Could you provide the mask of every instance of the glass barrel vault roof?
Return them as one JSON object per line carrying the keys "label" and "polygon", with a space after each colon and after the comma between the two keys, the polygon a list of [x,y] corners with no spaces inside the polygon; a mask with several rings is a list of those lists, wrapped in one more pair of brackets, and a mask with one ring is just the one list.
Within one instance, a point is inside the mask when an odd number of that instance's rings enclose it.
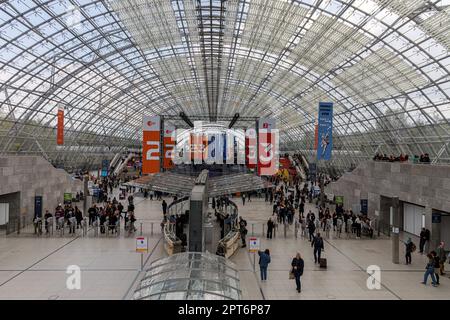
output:
{"label": "glass barrel vault roof", "polygon": [[[239,112],[242,116],[271,116],[276,117],[284,150],[312,150],[318,101],[331,101],[335,104],[333,165],[345,167],[372,156],[376,152],[418,154],[427,152],[435,162],[450,162],[450,54],[450,0],[226,0],[8,0],[0,2],[0,154],[38,154],[63,167],[91,166],[123,149],[140,146],[142,114],[168,114],[207,115],[212,122]],[[66,136],[64,147],[56,147],[55,131],[57,107],[64,107]]]}
{"label": "glass barrel vault roof", "polygon": [[187,252],[177,254],[154,261],[146,271],[144,276],[135,292],[134,297],[135,300],[213,300],[239,300],[241,297],[238,272],[234,264],[225,258],[207,253],[199,253]]}

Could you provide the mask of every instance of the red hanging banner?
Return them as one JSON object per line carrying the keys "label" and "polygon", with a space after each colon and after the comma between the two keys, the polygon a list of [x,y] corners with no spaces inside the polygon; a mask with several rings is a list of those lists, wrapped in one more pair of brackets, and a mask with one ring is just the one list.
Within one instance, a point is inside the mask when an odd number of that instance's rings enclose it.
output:
{"label": "red hanging banner", "polygon": [[270,176],[275,174],[277,170],[277,163],[278,137],[278,133],[276,132],[276,128],[275,119],[269,118],[259,118],[258,145],[258,175]]}
{"label": "red hanging banner", "polygon": [[64,110],[61,108],[58,109],[57,120],[57,145],[63,145],[64,143]]}

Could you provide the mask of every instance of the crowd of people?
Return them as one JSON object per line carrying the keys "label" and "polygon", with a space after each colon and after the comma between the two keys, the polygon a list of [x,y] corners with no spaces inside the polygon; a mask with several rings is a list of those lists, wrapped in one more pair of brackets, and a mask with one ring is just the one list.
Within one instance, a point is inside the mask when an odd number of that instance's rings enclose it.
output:
{"label": "crowd of people", "polygon": [[[305,214],[305,201],[310,192],[306,184],[302,187],[298,183],[292,191],[282,180],[275,188],[266,190],[266,200],[273,204],[273,211],[267,222],[267,239],[272,239],[273,233],[278,224],[295,225],[295,236],[301,229],[301,237],[309,241],[313,249],[314,263],[322,265],[321,255],[324,250],[324,239],[321,234],[324,234],[326,238],[330,238],[332,231],[336,238],[340,238],[342,233],[346,233],[348,238],[353,233],[358,240],[364,234],[372,239],[374,231],[373,220],[362,214],[356,214],[351,210],[345,210],[342,205],[337,205],[332,214],[329,207],[316,206],[318,218],[311,209]],[[450,258],[449,252],[445,248],[445,243],[441,242],[435,250],[429,251],[430,233],[429,229],[423,228],[420,234],[419,247],[419,253],[427,255],[428,260],[425,269],[423,284],[427,284],[427,279],[431,277],[433,286],[436,287],[440,285],[439,278],[445,274],[444,265]],[[301,283],[300,279],[303,274],[304,266],[304,260],[298,251],[291,263],[290,278],[295,279],[297,292],[301,292]],[[258,251],[261,281],[267,281],[268,267],[271,261],[269,249]],[[405,248],[405,258],[407,266],[412,263],[412,254],[417,248],[410,237],[404,242]],[[247,222],[240,216],[241,237],[245,240]],[[246,243],[243,239],[243,248]]]}
{"label": "crowd of people", "polygon": [[[408,162],[409,160],[409,155],[407,154],[403,154],[403,153],[398,156],[396,156],[392,155],[388,156],[384,154],[377,153],[373,158],[374,161],[396,162]],[[414,155],[413,160],[412,158],[413,163],[430,163],[431,161],[428,153],[424,153],[426,154],[421,154],[420,157],[418,155]]]}
{"label": "crowd of people", "polygon": [[[81,211],[78,206],[74,206],[70,203],[63,205],[60,203],[55,209],[53,214],[48,210],[46,210],[43,218],[44,222],[45,233],[49,235],[51,226],[53,226],[53,218],[56,222],[56,229],[59,230],[65,226],[69,226],[69,233],[75,233],[75,229],[79,229],[82,225],[83,221],[83,215]],[[41,225],[42,221],[40,217],[35,217],[34,222],[35,232],[41,232]]]}

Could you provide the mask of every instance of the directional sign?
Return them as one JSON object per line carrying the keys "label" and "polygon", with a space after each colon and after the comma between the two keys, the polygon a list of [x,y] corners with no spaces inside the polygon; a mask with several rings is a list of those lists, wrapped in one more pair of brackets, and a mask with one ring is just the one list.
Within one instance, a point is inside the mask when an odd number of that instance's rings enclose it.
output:
{"label": "directional sign", "polygon": [[148,245],[147,238],[143,237],[137,237],[136,240],[136,252],[143,253],[147,253],[148,251]]}
{"label": "directional sign", "polygon": [[249,240],[249,252],[254,253],[258,252],[260,249],[260,239],[259,239],[256,237],[250,237]]}

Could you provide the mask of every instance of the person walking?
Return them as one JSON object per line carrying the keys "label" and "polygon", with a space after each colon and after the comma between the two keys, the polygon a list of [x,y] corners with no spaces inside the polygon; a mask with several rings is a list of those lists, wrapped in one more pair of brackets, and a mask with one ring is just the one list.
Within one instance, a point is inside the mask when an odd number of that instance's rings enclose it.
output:
{"label": "person walking", "polygon": [[264,251],[258,251],[258,254],[260,258],[259,260],[261,279],[261,281],[266,281],[267,279],[267,270],[268,266],[271,261],[270,253],[269,249],[267,249],[263,252]]}
{"label": "person walking", "polygon": [[436,280],[436,285],[437,285],[441,284],[439,283],[440,277],[439,278],[440,266],[440,260],[438,256],[437,255],[436,251],[431,251],[430,254],[432,255],[434,262],[434,273]]}
{"label": "person walking", "polygon": [[411,254],[413,251],[413,247],[414,245],[410,237],[409,237],[407,241],[405,243],[404,241],[405,247],[405,253],[406,265],[411,264]]}
{"label": "person walking", "polygon": [[431,276],[432,281],[432,285],[435,287],[437,286],[436,281],[434,269],[434,259],[432,255],[431,254],[427,254],[428,262],[426,266],[426,270],[424,275],[424,279],[421,283],[425,285],[427,284],[428,277]]}
{"label": "person walking", "polygon": [[310,220],[308,224],[309,239],[310,243],[313,239],[314,237],[314,232],[316,228],[313,220]]}
{"label": "person walking", "polygon": [[296,257],[294,257],[291,264],[292,268],[292,271],[291,271],[294,275],[296,283],[296,289],[299,294],[301,291],[301,283],[300,278],[303,274],[304,268],[304,261],[301,257],[300,253],[297,252]]}
{"label": "person walking", "polygon": [[419,253],[422,254],[423,254],[425,244],[426,240],[426,229],[424,228],[422,228],[422,231],[420,233],[419,250]]}
{"label": "person walking", "polygon": [[267,237],[268,239],[272,239],[273,230],[274,226],[274,223],[271,216],[268,220],[267,225]]}
{"label": "person walking", "polygon": [[324,250],[324,243],[323,239],[320,234],[321,233],[317,233],[312,242],[310,246],[314,248],[314,257],[315,263],[316,263],[320,262],[321,254],[322,250]]}
{"label": "person walking", "polygon": [[246,247],[246,235],[248,232],[247,227],[246,229],[247,224],[246,220],[243,219],[241,215],[239,218],[239,230],[242,242],[242,248]]}
{"label": "person walking", "polygon": [[437,256],[439,257],[440,263],[440,268],[439,266],[440,271],[440,275],[445,275],[444,266],[444,264],[446,260],[446,252],[444,247],[445,245],[444,241],[441,241],[439,246],[436,250]]}

